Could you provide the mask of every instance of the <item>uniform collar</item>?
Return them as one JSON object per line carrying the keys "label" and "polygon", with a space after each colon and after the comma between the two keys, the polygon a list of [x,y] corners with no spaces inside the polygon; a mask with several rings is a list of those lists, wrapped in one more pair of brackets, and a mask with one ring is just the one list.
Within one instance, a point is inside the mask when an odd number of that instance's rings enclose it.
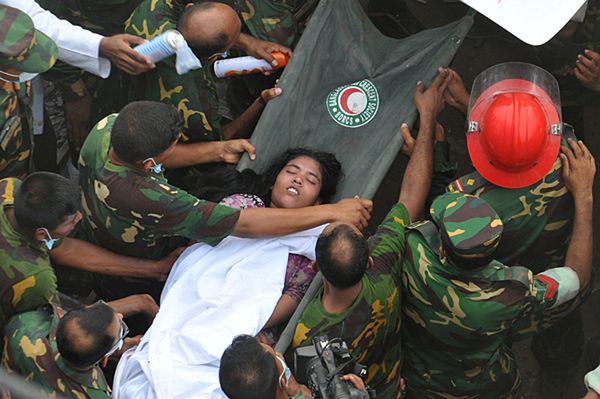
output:
{"label": "uniform collar", "polygon": [[73,380],[80,384],[91,388],[108,392],[110,391],[110,389],[103,373],[99,366],[95,366],[87,370],[78,370],[69,365],[60,354],[57,349],[56,334],[59,322],[66,312],[59,306],[52,305],[53,309],[53,313],[50,332],[49,336],[49,340],[54,358],[57,366],[62,372]]}

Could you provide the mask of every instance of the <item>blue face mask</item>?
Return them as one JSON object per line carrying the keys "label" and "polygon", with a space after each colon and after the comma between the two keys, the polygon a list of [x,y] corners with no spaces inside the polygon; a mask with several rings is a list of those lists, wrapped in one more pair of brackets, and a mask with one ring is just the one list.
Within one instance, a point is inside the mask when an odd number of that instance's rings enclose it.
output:
{"label": "blue face mask", "polygon": [[49,252],[50,251],[53,249],[53,248],[56,242],[60,240],[58,239],[53,239],[50,234],[48,230],[45,228],[39,228],[43,231],[44,231],[47,236],[47,238],[45,239],[43,239],[43,241]]}
{"label": "blue face mask", "polygon": [[162,173],[164,169],[163,168],[162,163],[157,164],[153,158],[148,158],[142,162],[144,163],[144,164],[149,161],[150,161],[154,164],[153,165],[151,168],[152,171],[157,174],[161,174]]}
{"label": "blue face mask", "polygon": [[4,74],[11,77],[15,78],[14,80],[10,80],[0,77],[0,80],[10,83],[24,83],[33,79],[38,75],[38,73],[34,73],[22,72],[21,74],[17,75],[3,71],[0,71]]}

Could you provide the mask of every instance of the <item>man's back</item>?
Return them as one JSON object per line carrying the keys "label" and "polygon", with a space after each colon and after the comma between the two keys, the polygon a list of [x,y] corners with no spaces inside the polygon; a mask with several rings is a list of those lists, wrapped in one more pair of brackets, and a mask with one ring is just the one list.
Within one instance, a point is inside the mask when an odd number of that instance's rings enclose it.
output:
{"label": "man's back", "polygon": [[494,208],[502,220],[504,227],[503,237],[495,254],[496,259],[508,265],[522,264],[532,268],[535,273],[540,272],[548,268],[562,266],[572,229],[573,215],[573,200],[562,179],[562,163],[558,157],[555,163],[543,179],[531,186],[515,189],[508,189],[497,186],[484,179],[477,171],[456,180],[447,187],[449,192],[461,191],[482,198]]}
{"label": "man's back", "polygon": [[400,292],[399,288],[400,264],[399,260],[404,250],[404,228],[408,223],[409,217],[406,208],[401,204],[397,204],[391,211],[379,227],[377,233],[369,240],[370,254],[374,261],[373,266],[368,269],[361,281],[361,291],[351,307],[339,313],[328,313],[321,302],[322,290],[308,305],[298,323],[292,345],[292,349],[301,346],[310,345],[313,337],[326,334],[330,339],[339,337],[346,341],[358,362],[368,367],[367,383],[376,390],[378,398],[396,398],[400,393],[400,375],[401,361],[400,338]]}
{"label": "man's back", "polygon": [[402,272],[402,282],[405,293],[403,300],[403,346],[405,358],[403,373],[406,379],[409,397],[422,398],[441,398],[447,395],[496,399],[509,396],[521,384],[512,352],[505,342],[509,336],[522,338],[536,333],[542,326],[540,322],[542,312],[553,307],[558,299],[559,285],[554,279],[543,275],[534,276],[530,270],[522,267],[508,267],[496,261],[474,270],[461,269],[439,255],[439,234],[431,221],[411,226],[407,235],[406,254]]}
{"label": "man's back", "polygon": [[113,114],[100,121],[89,135],[82,149],[79,163],[84,215],[82,226],[86,239],[124,255],[154,259],[162,257],[177,244],[170,241],[172,237],[185,237],[215,245],[232,231],[240,211],[197,199],[184,191],[168,184],[167,180],[160,174],[139,171],[131,167],[112,163],[108,156],[110,145],[111,130],[117,115]]}

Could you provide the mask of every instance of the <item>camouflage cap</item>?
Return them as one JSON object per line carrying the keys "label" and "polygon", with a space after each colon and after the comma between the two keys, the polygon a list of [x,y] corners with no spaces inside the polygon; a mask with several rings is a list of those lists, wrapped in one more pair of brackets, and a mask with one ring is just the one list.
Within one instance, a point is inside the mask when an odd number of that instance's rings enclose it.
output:
{"label": "camouflage cap", "polygon": [[446,246],[446,250],[451,250],[456,256],[467,259],[483,258],[492,254],[498,246],[503,230],[503,224],[497,213],[486,201],[474,196],[462,193],[447,193],[438,197],[433,201],[430,212],[433,219],[440,229],[442,240]]}
{"label": "camouflage cap", "polygon": [[58,56],[58,50],[56,44],[47,36],[34,28],[33,22],[29,16],[16,8],[0,5],[0,65],[10,66],[15,68],[22,72],[37,73],[45,72],[53,66]]}

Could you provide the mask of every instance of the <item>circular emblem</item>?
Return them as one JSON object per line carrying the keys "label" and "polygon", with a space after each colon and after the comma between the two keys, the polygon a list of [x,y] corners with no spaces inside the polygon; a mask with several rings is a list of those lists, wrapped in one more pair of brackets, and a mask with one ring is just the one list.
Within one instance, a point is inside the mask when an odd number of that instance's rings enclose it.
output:
{"label": "circular emblem", "polygon": [[354,128],[360,127],[370,122],[377,113],[379,105],[379,97],[377,89],[373,83],[369,80],[365,79],[351,84],[339,87],[330,92],[327,98],[327,108],[330,115],[335,122],[345,127]]}

